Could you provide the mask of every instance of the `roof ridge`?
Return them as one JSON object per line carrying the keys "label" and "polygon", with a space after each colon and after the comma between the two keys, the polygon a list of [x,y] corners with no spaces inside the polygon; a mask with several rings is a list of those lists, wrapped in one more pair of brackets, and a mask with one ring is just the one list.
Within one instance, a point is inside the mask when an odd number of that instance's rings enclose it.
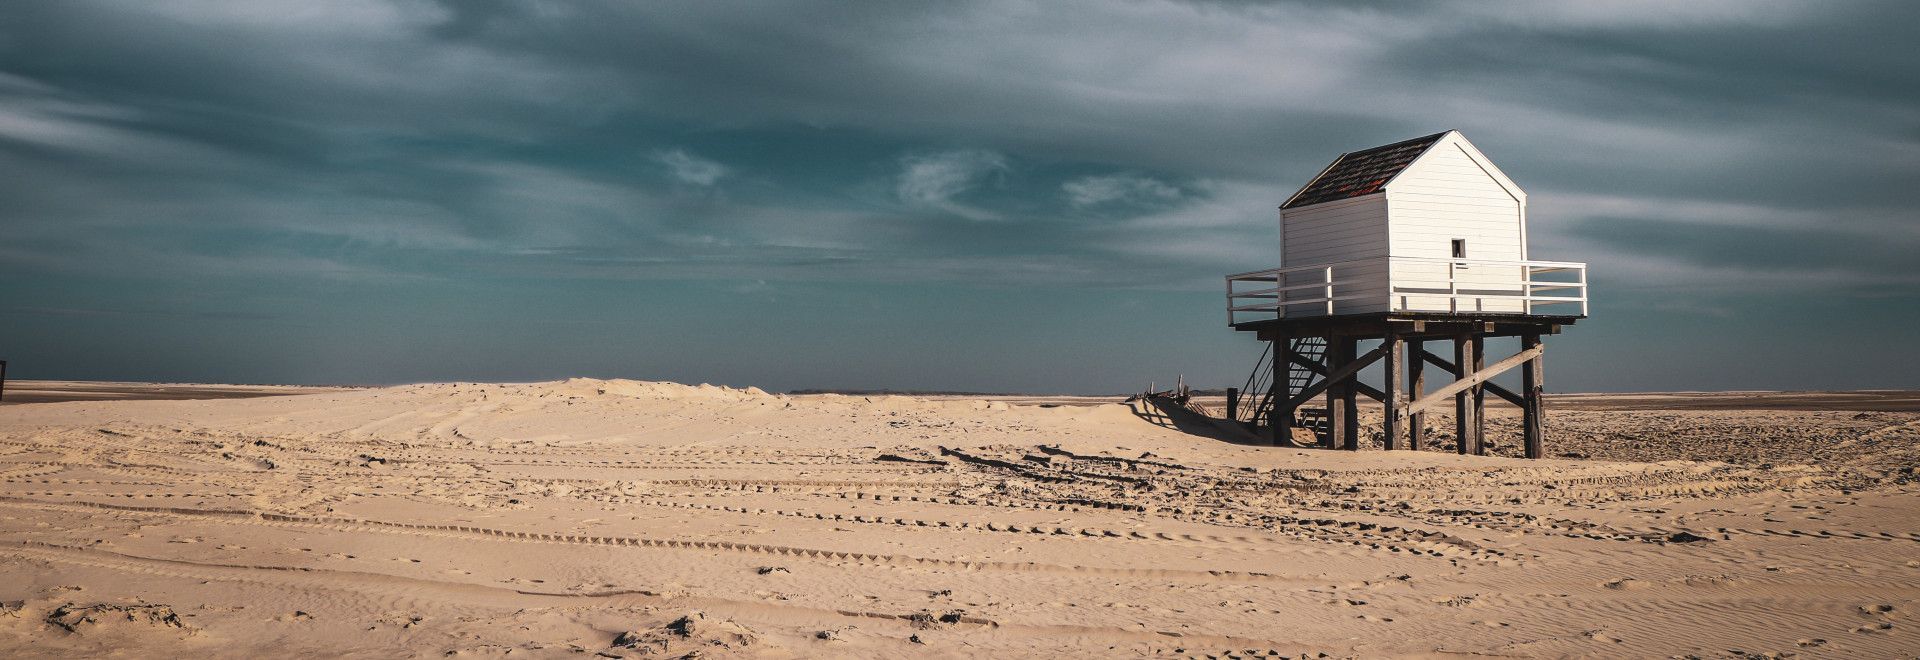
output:
{"label": "roof ridge", "polygon": [[1450,129],[1438,133],[1412,138],[1389,144],[1369,148],[1343,154],[1343,156],[1365,154],[1369,152],[1380,151],[1401,147],[1420,142],[1435,142],[1454,130]]}
{"label": "roof ridge", "polygon": [[1373,194],[1379,191],[1417,158],[1454,130],[1450,130],[1342,154],[1284,203],[1282,209],[1301,207]]}

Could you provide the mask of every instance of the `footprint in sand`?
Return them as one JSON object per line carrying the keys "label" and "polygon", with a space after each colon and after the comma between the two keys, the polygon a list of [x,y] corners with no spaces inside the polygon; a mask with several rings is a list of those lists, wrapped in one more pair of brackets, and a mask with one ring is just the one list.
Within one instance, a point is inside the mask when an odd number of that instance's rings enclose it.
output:
{"label": "footprint in sand", "polygon": [[1630,578],[1620,578],[1604,583],[1602,586],[1608,589],[1617,590],[1636,590],[1645,589],[1649,587],[1646,583]]}
{"label": "footprint in sand", "polygon": [[1894,629],[1894,624],[1891,620],[1895,607],[1889,604],[1858,605],[1857,610],[1859,614],[1865,617],[1881,619],[1879,622],[1867,624],[1853,628],[1852,632],[1869,634],[1882,633]]}

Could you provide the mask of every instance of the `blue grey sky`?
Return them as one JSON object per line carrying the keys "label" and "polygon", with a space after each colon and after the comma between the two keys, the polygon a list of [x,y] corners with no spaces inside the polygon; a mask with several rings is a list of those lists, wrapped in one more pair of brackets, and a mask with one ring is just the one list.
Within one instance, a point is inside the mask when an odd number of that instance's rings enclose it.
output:
{"label": "blue grey sky", "polygon": [[1276,3],[1227,2],[675,3],[504,0],[158,1],[13,0],[0,9],[0,351],[16,377],[304,383],[624,377],[765,386],[1117,393],[1176,378],[1222,387],[1244,378],[1260,347],[1225,328],[1220,276],[1277,262],[1277,204],[1340,152],[1458,128],[1529,192],[1533,257],[1591,262],[1594,316],[1549,343],[1549,386],[1560,391],[1920,387],[1920,104],[1920,5],[1906,2]]}

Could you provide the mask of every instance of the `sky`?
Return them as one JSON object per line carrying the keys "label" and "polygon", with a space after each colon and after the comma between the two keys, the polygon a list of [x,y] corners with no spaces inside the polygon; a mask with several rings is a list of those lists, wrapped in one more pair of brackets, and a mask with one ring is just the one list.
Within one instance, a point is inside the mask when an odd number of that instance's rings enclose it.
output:
{"label": "sky", "polygon": [[782,3],[489,0],[173,1],[10,0],[0,11],[0,353],[15,378],[358,384],[611,377],[799,388],[1118,393],[1184,378],[1201,386],[1239,385],[1262,347],[1225,324],[1222,275],[1278,265],[1277,206],[1339,153],[1458,128],[1528,192],[1532,258],[1590,262],[1592,316],[1548,341],[1548,387],[1559,391],[1920,388],[1920,4],[1908,2],[864,2]]}

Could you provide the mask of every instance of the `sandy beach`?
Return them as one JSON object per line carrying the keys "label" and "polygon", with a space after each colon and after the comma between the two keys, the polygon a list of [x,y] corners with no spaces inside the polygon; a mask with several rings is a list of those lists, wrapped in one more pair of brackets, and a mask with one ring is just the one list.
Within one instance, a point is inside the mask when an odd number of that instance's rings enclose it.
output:
{"label": "sandy beach", "polygon": [[[370,657],[927,657],[1328,656],[1901,657],[1920,651],[1911,616],[1920,606],[1920,503],[1914,488],[1920,414],[1896,411],[1607,409],[1603,397],[1552,414],[1556,453],[1586,458],[1531,461],[1445,453],[1277,449],[1182,432],[1161,413],[1115,402],[773,395],[756,390],[627,381],[573,380],[530,384],[437,384],[244,399],[46,403],[0,407],[0,647],[9,657],[326,655]],[[1512,434],[1511,416],[1496,408],[1489,433],[1498,443]]]}

